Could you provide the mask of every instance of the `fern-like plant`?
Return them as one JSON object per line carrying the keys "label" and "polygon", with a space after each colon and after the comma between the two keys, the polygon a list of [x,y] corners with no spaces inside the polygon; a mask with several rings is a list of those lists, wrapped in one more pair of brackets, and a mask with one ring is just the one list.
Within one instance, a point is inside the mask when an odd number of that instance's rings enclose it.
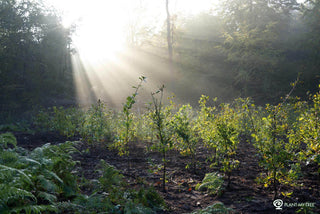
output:
{"label": "fern-like plant", "polygon": [[70,153],[77,151],[71,142],[67,142],[63,144],[53,146],[49,144],[36,148],[31,153],[18,147],[11,149],[5,149],[6,145],[11,144],[16,145],[16,138],[11,134],[0,135],[2,148],[0,151],[0,213],[38,213],[57,212],[58,209],[56,205],[59,201],[71,199],[71,196],[75,196],[78,191],[78,186],[76,182],[76,178],[71,172],[75,164]]}
{"label": "fern-like plant", "polygon": [[198,183],[196,186],[196,190],[201,190],[199,191],[207,190],[211,193],[209,194],[218,194],[220,193],[222,189],[222,185],[224,181],[223,182],[223,177],[216,172],[212,172],[214,173],[207,173],[201,183]]}
{"label": "fern-like plant", "polygon": [[14,146],[15,148],[17,145],[17,141],[13,134],[9,132],[5,133],[0,135],[0,150],[2,150],[8,147],[8,144],[10,144]]}

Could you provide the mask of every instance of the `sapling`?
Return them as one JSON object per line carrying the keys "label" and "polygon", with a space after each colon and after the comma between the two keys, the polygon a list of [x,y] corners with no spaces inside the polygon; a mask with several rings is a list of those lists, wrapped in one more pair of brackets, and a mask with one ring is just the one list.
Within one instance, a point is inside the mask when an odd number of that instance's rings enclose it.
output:
{"label": "sapling", "polygon": [[175,113],[171,122],[172,129],[174,130],[175,137],[177,138],[178,144],[177,146],[180,151],[181,154],[191,156],[191,163],[187,164],[186,168],[189,168],[191,164],[194,173],[196,173],[196,153],[198,142],[199,141],[194,118],[194,113],[192,107],[188,104],[184,105]]}
{"label": "sapling", "polygon": [[98,100],[96,104],[92,105],[87,111],[84,117],[83,118],[82,124],[80,132],[82,139],[86,142],[92,147],[93,147],[104,142],[106,138],[111,139],[110,120],[111,113],[107,111],[106,112],[106,107],[101,100]]}
{"label": "sapling", "polygon": [[[296,180],[298,179],[300,171],[300,164],[297,158],[300,147],[300,142],[292,140],[292,135],[294,127],[288,122],[290,121],[288,112],[294,108],[291,104],[287,103],[291,95],[299,81],[299,75],[297,80],[291,84],[292,88],[283,101],[283,102],[275,106],[267,105],[266,107],[267,115],[259,120],[258,117],[254,122],[258,125],[255,125],[255,133],[251,135],[256,139],[254,144],[261,156],[260,163],[267,171],[267,176],[261,175],[259,181],[263,182],[265,187],[272,185],[274,192],[274,199],[278,196],[278,191],[281,187],[281,184],[296,186]],[[283,194],[288,196],[288,193]]]}
{"label": "sapling", "polygon": [[289,140],[291,144],[296,144],[300,145],[302,143],[306,145],[306,149],[300,150],[299,155],[300,159],[308,165],[313,162],[318,164],[318,175],[320,180],[320,140],[319,142],[320,134],[320,93],[318,92],[311,97],[312,103],[310,107],[305,105],[307,104],[301,101],[296,103],[296,107],[299,109],[300,113],[294,126],[295,129],[289,130],[291,131],[289,135]]}
{"label": "sapling", "polygon": [[267,175],[262,174],[258,180],[258,181],[263,183],[265,187],[272,186],[274,191],[274,198],[278,197],[278,191],[282,184],[294,185],[297,178],[300,167],[299,163],[295,163],[296,152],[298,148],[296,144],[289,143],[287,137],[289,126],[287,121],[288,117],[286,110],[281,104],[274,106],[267,105],[266,109],[268,114],[267,116],[262,118],[256,122],[258,127],[255,134],[252,135],[255,140],[254,146],[256,147],[261,157],[259,164],[267,170]]}
{"label": "sapling", "polygon": [[239,161],[235,159],[236,150],[239,143],[239,121],[238,114],[227,104],[221,104],[219,111],[214,107],[210,107],[206,106],[209,97],[205,96],[201,96],[199,103],[201,108],[199,113],[197,126],[198,126],[200,136],[204,142],[207,148],[213,149],[213,153],[208,159],[214,163],[209,167],[218,166],[223,171],[228,179],[228,187],[230,184],[231,172],[239,165]]}
{"label": "sapling", "polygon": [[[151,93],[153,104],[154,110],[152,113],[153,125],[157,132],[157,138],[159,139],[159,143],[158,147],[155,147],[162,153],[163,171],[162,179],[163,185],[163,192],[166,192],[166,165],[167,161],[166,156],[167,151],[172,148],[172,132],[169,128],[168,123],[168,116],[170,113],[170,109],[163,109],[163,104],[162,102],[164,86],[161,86],[157,92]],[[160,98],[155,97],[158,94],[160,94]]]}
{"label": "sapling", "polygon": [[207,148],[211,149],[213,151],[213,155],[212,156],[215,162],[216,147],[213,129],[211,128],[213,125],[215,117],[216,109],[215,107],[207,106],[207,101],[209,100],[209,96],[202,95],[199,101],[200,111],[198,112],[198,116],[196,122],[195,127],[199,135],[199,136],[202,140]]}
{"label": "sapling", "polygon": [[[126,102],[123,104],[122,117],[122,123],[120,123],[121,128],[120,126],[117,132],[117,136],[115,140],[115,146],[118,150],[119,151],[119,155],[129,155],[129,143],[132,138],[133,132],[133,115],[131,111],[134,104],[135,104],[136,100],[136,96],[138,95],[138,91],[142,84],[146,79],[146,77],[142,76],[140,77],[139,78],[140,82],[139,82],[138,86],[133,86],[134,90],[135,89],[134,93],[126,98]],[[129,165],[129,160],[128,163]]]}
{"label": "sapling", "polygon": [[222,171],[226,174],[228,181],[228,186],[230,185],[230,181],[231,173],[234,169],[238,167],[239,161],[235,159],[236,152],[239,142],[239,121],[238,114],[227,104],[221,104],[221,108],[219,113],[216,117],[213,128],[214,130],[214,137],[217,145],[216,156],[218,161],[215,163],[217,164],[221,163],[222,167]]}

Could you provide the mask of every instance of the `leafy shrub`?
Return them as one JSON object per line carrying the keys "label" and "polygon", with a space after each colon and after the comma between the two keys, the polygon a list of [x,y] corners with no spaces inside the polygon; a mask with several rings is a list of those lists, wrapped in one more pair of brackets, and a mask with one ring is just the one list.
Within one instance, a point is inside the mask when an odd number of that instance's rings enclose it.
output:
{"label": "leafy shrub", "polygon": [[91,146],[96,146],[100,145],[100,146],[104,145],[105,141],[111,141],[113,137],[112,128],[111,126],[113,113],[109,110],[108,112],[106,108],[106,107],[99,99],[97,103],[97,104],[91,106],[84,115],[83,120],[81,123],[80,134],[82,138],[82,140],[89,144]]}
{"label": "leafy shrub", "polygon": [[[86,210],[80,213],[108,212],[106,213],[135,213],[139,214],[148,213],[154,213],[159,210],[164,210],[164,201],[154,189],[150,188],[146,188],[142,187],[138,191],[128,188],[128,186],[124,179],[124,176],[117,170],[112,166],[107,163],[103,160],[101,160],[99,165],[99,169],[98,171],[101,176],[99,177],[98,182],[95,183],[94,193],[92,195],[88,196],[81,195],[76,198],[75,203],[82,207]],[[80,207],[73,206],[74,210],[78,210]]]}
{"label": "leafy shrub", "polygon": [[12,133],[8,132],[7,133],[1,134],[0,137],[0,149],[2,149],[2,150],[8,147],[8,144],[10,144],[14,146],[15,148],[17,145],[17,141],[15,137]]}
{"label": "leafy shrub", "polygon": [[[253,133],[255,129],[255,125],[254,121],[257,117],[259,113],[258,109],[260,107],[256,107],[252,100],[250,98],[242,99],[244,98],[239,98],[234,100],[233,104],[234,108],[234,110],[238,116],[238,127],[240,134],[244,135],[246,137],[250,137],[252,133]],[[260,111],[261,113],[261,108]]]}
{"label": "leafy shrub", "polygon": [[300,111],[297,121],[294,125],[294,129],[292,129],[289,135],[289,139],[290,143],[296,145],[296,144],[300,145],[302,143],[305,145],[306,149],[299,152],[300,159],[308,164],[313,162],[318,164],[319,168],[318,172],[320,176],[320,140],[319,142],[320,136],[320,93],[318,92],[311,97],[312,101],[312,106],[305,106],[305,104],[300,102],[296,104]]}
{"label": "leafy shrub", "polygon": [[222,163],[222,171],[225,172],[228,178],[228,187],[230,183],[230,178],[232,170],[236,168],[239,164],[239,161],[235,159],[236,152],[239,142],[239,121],[238,114],[234,112],[234,110],[227,104],[221,104],[221,109],[215,120],[214,125],[214,133],[217,146],[216,149],[216,156],[217,164]]}
{"label": "leafy shrub", "polygon": [[70,108],[56,107],[50,108],[46,111],[41,109],[33,121],[38,131],[55,131],[59,132],[62,136],[72,137],[78,135],[80,135],[83,141],[85,141],[89,146],[100,145],[104,145],[105,141],[112,140],[113,136],[112,120],[113,112],[110,110],[107,111],[106,107],[99,99],[97,103],[93,105],[86,111],[84,111],[79,108]]}
{"label": "leafy shrub", "polygon": [[254,145],[257,149],[260,156],[259,164],[266,170],[267,174],[261,174],[258,181],[264,184],[265,187],[272,186],[274,191],[274,197],[276,197],[281,184],[294,185],[298,177],[300,169],[300,164],[296,159],[296,155],[299,145],[297,144],[290,143],[287,138],[289,127],[287,120],[287,113],[286,108],[280,104],[276,106],[267,105],[266,109],[268,113],[266,117],[262,117],[260,120],[256,120],[256,133],[252,135],[255,140]]}
{"label": "leafy shrub", "polygon": [[48,110],[41,109],[35,117],[34,120],[34,124],[37,130],[40,131],[56,131],[60,133],[62,135],[69,137],[75,136],[75,135],[79,134],[81,126],[81,122],[83,121],[83,112],[78,108],[69,108],[57,107],[55,106],[51,108],[48,108]]}
{"label": "leafy shrub", "polygon": [[239,165],[239,161],[235,159],[236,150],[239,143],[239,137],[240,133],[239,124],[239,115],[231,108],[229,104],[221,104],[219,110],[215,107],[208,107],[206,104],[209,98],[210,97],[205,96],[201,96],[199,103],[201,108],[199,113],[197,126],[198,126],[199,133],[206,146],[212,150],[213,152],[212,156],[207,159],[214,161],[211,167],[216,166],[222,166],[221,169],[226,175],[228,178],[228,185],[229,187],[231,172]]}
{"label": "leafy shrub", "polygon": [[142,113],[138,112],[133,118],[134,123],[133,126],[133,136],[137,139],[135,140],[143,141],[147,142],[149,147],[152,144],[155,136],[154,135],[155,133],[151,126],[152,126],[152,119],[150,113],[150,107],[149,109]]}
{"label": "leafy shrub", "polygon": [[21,122],[12,123],[8,124],[4,124],[0,125],[0,131],[3,132],[32,132],[29,127],[30,125],[27,121],[23,121]]}
{"label": "leafy shrub", "polygon": [[186,155],[191,156],[191,163],[187,164],[186,168],[189,168],[191,165],[195,174],[196,170],[196,154],[197,146],[199,141],[196,129],[195,122],[194,117],[195,119],[194,113],[192,107],[188,104],[189,105],[184,105],[174,114],[170,124],[178,141],[178,145],[176,145],[182,155]]}
{"label": "leafy shrub", "polygon": [[223,177],[216,172],[212,172],[214,173],[207,173],[202,181],[202,182],[197,184],[195,189],[200,191],[207,190],[212,194],[218,194],[220,193],[222,189],[222,185],[224,181],[223,182]]}

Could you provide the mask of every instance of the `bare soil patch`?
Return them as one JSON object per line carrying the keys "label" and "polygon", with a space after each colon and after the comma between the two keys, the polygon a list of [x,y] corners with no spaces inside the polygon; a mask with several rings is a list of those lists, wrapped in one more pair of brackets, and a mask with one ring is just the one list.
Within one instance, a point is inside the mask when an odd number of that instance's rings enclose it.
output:
{"label": "bare soil patch", "polygon": [[[89,152],[83,152],[74,156],[75,160],[79,161],[80,174],[89,179],[96,179],[97,174],[95,170],[101,159],[114,166],[122,173],[130,186],[137,188],[142,184],[147,184],[155,187],[165,200],[168,210],[161,213],[170,213],[174,214],[183,213],[189,213],[197,209],[204,208],[216,202],[222,202],[228,207],[233,208],[236,213],[296,213],[297,207],[290,208],[284,206],[282,210],[277,211],[273,205],[273,191],[269,188],[265,188],[255,180],[259,174],[264,172],[258,164],[259,157],[258,157],[254,147],[244,139],[240,143],[237,153],[237,158],[240,162],[239,168],[233,171],[231,178],[231,184],[229,188],[225,187],[221,195],[211,195],[205,192],[200,192],[195,190],[196,184],[202,181],[206,173],[212,172],[216,169],[209,168],[210,164],[206,162],[206,156],[209,151],[205,149],[199,149],[197,156],[199,164],[195,174],[191,169],[186,169],[185,166],[189,159],[181,155],[176,151],[169,151],[168,156],[169,161],[167,167],[168,180],[166,193],[162,192],[161,182],[162,172],[156,170],[156,166],[160,165],[162,158],[160,154],[155,152],[146,152],[144,145],[135,145],[130,148],[130,155],[127,157],[120,157],[117,152],[106,148],[91,148]],[[319,177],[316,172],[318,166],[313,165],[303,166],[302,172],[303,176],[299,182],[304,186],[295,188],[289,187],[283,187],[282,191],[293,191],[292,197],[279,197],[286,203],[306,203],[315,203],[315,208],[310,210],[314,213],[320,213],[320,193],[319,189],[320,185]],[[21,133],[14,133],[18,142],[18,146],[31,150],[46,143],[50,143],[55,144],[64,142],[67,140],[75,140],[78,138],[68,139],[56,133],[45,133],[29,134]],[[88,147],[80,142],[78,146],[80,151],[84,151]],[[90,192],[90,190],[81,190],[85,192]]]}

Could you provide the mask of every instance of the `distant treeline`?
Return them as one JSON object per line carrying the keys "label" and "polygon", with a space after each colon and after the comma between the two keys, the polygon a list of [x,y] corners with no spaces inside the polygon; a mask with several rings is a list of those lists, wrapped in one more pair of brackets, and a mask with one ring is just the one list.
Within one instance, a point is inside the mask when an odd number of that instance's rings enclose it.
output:
{"label": "distant treeline", "polygon": [[73,95],[73,82],[70,62],[71,44],[71,29],[66,29],[62,26],[60,17],[51,9],[47,8],[40,2],[28,0],[19,1],[13,0],[0,0],[0,100],[0,110],[1,114],[0,121],[18,113],[30,109],[35,106],[48,104],[58,97],[63,98]]}
{"label": "distant treeline", "polygon": [[[179,81],[175,82],[175,88],[177,96],[188,99],[194,97],[195,103],[201,94],[219,97],[224,101],[231,100],[236,97],[251,97],[259,104],[270,102],[274,103],[291,90],[290,84],[299,77],[299,82],[293,94],[304,98],[307,91],[314,93],[318,87],[320,76],[320,18],[319,14],[320,0],[307,0],[301,5],[295,0],[223,0],[213,10],[192,17],[181,14],[171,14],[174,68],[179,73]],[[65,29],[61,23],[61,17],[53,10],[48,8],[39,1],[25,0],[20,1],[12,0],[0,0],[0,120],[8,117],[9,113],[14,114],[41,105],[49,105],[60,104],[53,101],[64,100],[68,103],[72,103],[74,99],[74,86],[70,56],[73,52],[71,36],[74,28]],[[141,29],[136,29],[135,44],[130,45],[139,46],[139,50],[154,47],[161,49],[163,55],[165,47],[159,40],[165,41],[166,35],[165,19],[162,32],[153,33],[145,26],[139,25]]]}
{"label": "distant treeline", "polygon": [[192,17],[185,18],[177,16],[174,32],[174,48],[177,65],[181,73],[189,74],[187,78],[192,79],[189,85],[198,85],[198,94],[207,94],[229,100],[239,96],[244,97],[251,97],[258,103],[263,104],[268,102],[275,103],[290,91],[292,83],[299,77],[299,82],[293,94],[294,96],[307,97],[306,92],[314,93],[317,89],[320,78],[320,0],[307,0],[302,4],[298,4],[296,0],[223,0],[215,10]]}

